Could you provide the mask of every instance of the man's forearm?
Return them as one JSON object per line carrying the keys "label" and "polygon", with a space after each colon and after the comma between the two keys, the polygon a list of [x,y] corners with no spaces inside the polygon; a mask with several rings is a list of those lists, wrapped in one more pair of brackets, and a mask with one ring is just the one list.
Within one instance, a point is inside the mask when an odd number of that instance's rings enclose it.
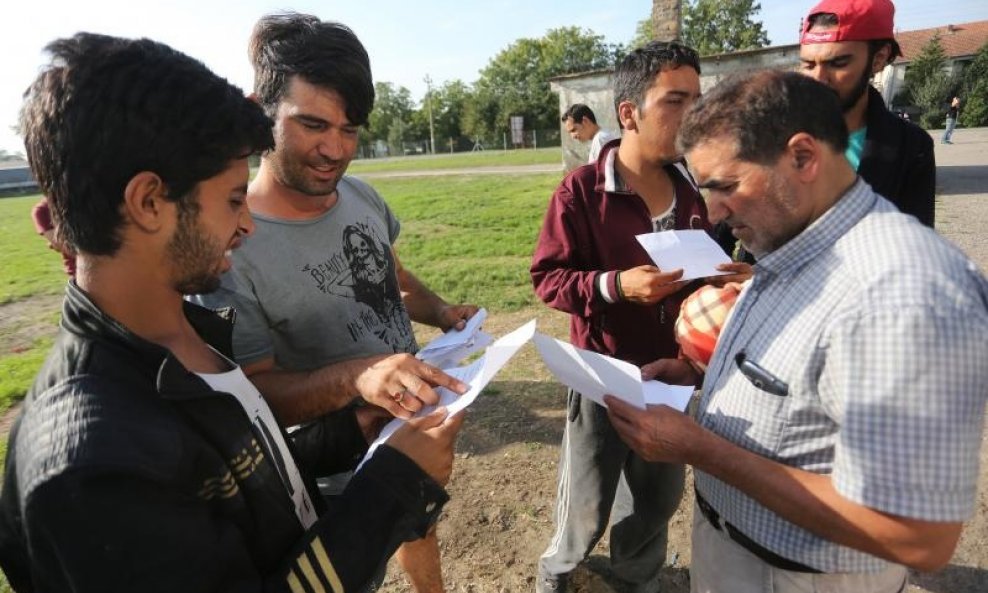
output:
{"label": "man's forearm", "polygon": [[734,444],[704,429],[687,461],[695,467],[737,488],[783,518],[828,540],[895,562],[922,570],[935,570],[948,562],[960,535],[962,525],[958,523],[924,521],[887,514],[853,502],[837,492],[830,477],[795,468],[767,459]]}
{"label": "man's forearm", "polygon": [[441,314],[447,303],[427,287],[408,270],[401,269],[398,275],[399,285],[403,302],[410,318],[416,322],[435,327],[442,327],[443,320]]}
{"label": "man's forearm", "polygon": [[290,426],[312,420],[324,414],[343,408],[358,395],[357,378],[370,367],[386,356],[373,356],[339,362],[310,371],[289,371],[273,368],[248,374],[250,379],[262,394],[280,423],[284,426]]}

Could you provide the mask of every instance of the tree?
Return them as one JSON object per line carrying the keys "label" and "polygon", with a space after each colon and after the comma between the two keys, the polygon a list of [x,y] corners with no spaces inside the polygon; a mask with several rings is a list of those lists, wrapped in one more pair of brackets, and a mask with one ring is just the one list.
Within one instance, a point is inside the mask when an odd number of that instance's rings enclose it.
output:
{"label": "tree", "polygon": [[683,3],[683,38],[685,43],[697,50],[700,55],[707,55],[759,48],[769,45],[769,40],[761,22],[752,20],[752,16],[760,10],[761,6],[753,0],[693,0]]}
{"label": "tree", "polygon": [[960,124],[966,127],[978,127],[988,125],[988,43],[985,43],[979,50],[975,58],[965,69],[963,74],[962,101],[960,117]]}
{"label": "tree", "polygon": [[919,88],[927,84],[927,81],[943,71],[947,58],[946,54],[942,46],[939,33],[936,33],[923,47],[915,59],[908,64],[904,79],[903,89],[897,94],[894,104],[899,105],[918,105],[916,94]]}
{"label": "tree", "polygon": [[[446,81],[441,87],[432,90],[431,98],[434,132],[437,146],[436,151],[441,151],[443,146],[451,139],[457,140],[464,134],[463,125],[466,107],[472,95],[471,88],[460,80]],[[429,115],[428,111],[427,98],[423,98],[421,107],[413,116],[412,120],[414,129],[421,127],[425,130],[424,138],[428,136]]]}
{"label": "tree", "polygon": [[946,106],[950,100],[952,94],[951,89],[956,86],[952,78],[945,73],[941,71],[935,73],[920,84],[913,92],[913,97],[917,106],[921,107],[923,111],[920,117],[920,125],[927,129],[945,126]]}
{"label": "tree", "polygon": [[945,71],[947,57],[940,40],[940,36],[937,32],[927,42],[913,61],[908,64],[904,79],[903,90],[895,96],[893,105],[916,105],[922,109],[919,122],[921,126],[928,128],[943,127],[946,114],[946,110],[952,96],[960,90],[961,81],[958,77],[949,75]]}
{"label": "tree", "polygon": [[414,110],[414,104],[409,89],[387,82],[377,82],[375,86],[375,103],[374,108],[370,115],[367,127],[371,141],[386,140],[393,154],[401,154],[403,141],[406,135]]}
{"label": "tree", "polygon": [[982,79],[976,83],[974,87],[966,93],[961,106],[960,119],[960,124],[966,127],[977,127],[988,126],[988,79]]}
{"label": "tree", "polygon": [[474,86],[474,93],[464,114],[465,131],[472,135],[500,134],[508,129],[510,115],[524,116],[526,129],[553,128],[558,126],[558,100],[549,87],[549,79],[560,75],[613,67],[615,55],[623,51],[623,47],[605,44],[604,37],[574,26],[549,30],[543,37],[535,39],[525,38],[519,39],[496,55],[481,72],[480,77]]}
{"label": "tree", "polygon": [[[761,21],[755,21],[751,19],[761,8],[760,4],[752,0],[685,0],[682,5],[683,15],[683,23],[682,34],[684,43],[696,49],[700,55],[709,55],[765,47],[770,43]],[[652,29],[651,16],[638,23],[635,36],[631,43],[631,47],[640,47],[652,40]]]}

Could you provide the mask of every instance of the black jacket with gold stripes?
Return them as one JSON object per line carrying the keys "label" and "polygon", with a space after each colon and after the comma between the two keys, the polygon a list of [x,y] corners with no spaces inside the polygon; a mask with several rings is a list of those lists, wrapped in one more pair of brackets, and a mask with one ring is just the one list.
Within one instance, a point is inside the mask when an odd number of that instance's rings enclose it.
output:
{"label": "black jacket with gold stripes", "polygon": [[[403,540],[423,536],[448,498],[444,490],[406,456],[383,446],[328,507],[317,494],[310,477],[351,468],[367,448],[351,410],[329,415],[291,435],[290,443],[320,516],[308,532],[302,529],[286,489],[244,410],[232,395],[214,391],[180,364],[168,350],[140,338],[104,314],[71,282],[66,293],[59,336],[31,390],[10,436],[0,504],[0,566],[17,592],[108,591],[332,591],[339,593],[360,589]],[[215,348],[230,357],[232,323],[205,309],[186,303],[185,314],[200,335]]]}

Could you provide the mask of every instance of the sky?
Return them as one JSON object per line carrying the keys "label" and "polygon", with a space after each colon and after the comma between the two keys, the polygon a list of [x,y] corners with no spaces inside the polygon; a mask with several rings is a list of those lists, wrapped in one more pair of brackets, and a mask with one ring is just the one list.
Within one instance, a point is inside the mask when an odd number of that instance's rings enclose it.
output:
{"label": "sky", "polygon": [[[22,153],[24,145],[13,130],[24,92],[47,60],[42,48],[51,40],[85,31],[128,37],[147,37],[163,42],[204,62],[212,70],[244,89],[251,88],[252,79],[245,48],[253,24],[261,14],[288,9],[315,14],[325,20],[336,20],[351,26],[368,49],[375,81],[386,81],[408,88],[417,100],[426,93],[426,75],[437,85],[456,78],[471,84],[494,56],[518,39],[540,37],[549,29],[565,26],[579,26],[604,36],[608,43],[628,43],[634,36],[636,24],[650,13],[651,0],[363,0],[343,2],[336,0],[170,0],[13,0],[0,8],[4,26],[0,29],[0,149]],[[896,26],[901,31],[988,19],[988,3],[983,0],[898,0]],[[763,22],[772,45],[797,43],[800,18],[816,2],[799,0],[763,0],[757,19]]]}

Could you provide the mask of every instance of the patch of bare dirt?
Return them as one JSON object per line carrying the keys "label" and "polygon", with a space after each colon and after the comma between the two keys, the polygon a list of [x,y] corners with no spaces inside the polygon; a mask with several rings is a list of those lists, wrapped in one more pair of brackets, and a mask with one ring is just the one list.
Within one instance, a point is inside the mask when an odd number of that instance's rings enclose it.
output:
{"label": "patch of bare dirt", "polygon": [[[29,299],[25,299],[0,305],[0,357],[19,353],[31,348],[39,338],[54,336],[57,331],[57,318],[62,299],[62,295],[44,295]],[[5,441],[10,428],[20,409],[19,403],[0,415],[0,439]]]}
{"label": "patch of bare dirt", "polygon": [[55,335],[57,328],[57,317],[62,301],[62,295],[44,295],[21,300],[0,305],[0,356],[18,353],[31,347],[38,338]]}

